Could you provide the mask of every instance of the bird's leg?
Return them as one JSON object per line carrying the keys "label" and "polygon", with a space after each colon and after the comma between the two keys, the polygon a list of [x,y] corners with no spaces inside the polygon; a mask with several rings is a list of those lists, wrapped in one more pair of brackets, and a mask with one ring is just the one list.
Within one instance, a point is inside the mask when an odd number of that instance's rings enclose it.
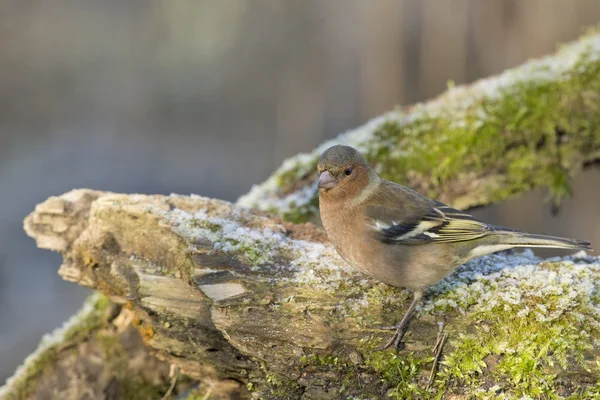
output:
{"label": "bird's leg", "polygon": [[402,319],[393,329],[395,329],[395,332],[389,341],[383,346],[378,350],[382,351],[385,350],[393,345],[397,350],[404,334],[404,330],[411,318],[417,305],[421,299],[423,294],[421,291],[416,291],[414,294],[414,298],[405,314]]}

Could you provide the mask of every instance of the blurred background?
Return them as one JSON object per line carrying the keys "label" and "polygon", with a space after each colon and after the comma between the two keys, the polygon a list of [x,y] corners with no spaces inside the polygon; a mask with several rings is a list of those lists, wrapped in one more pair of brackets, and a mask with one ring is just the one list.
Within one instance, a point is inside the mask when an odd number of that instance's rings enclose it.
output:
{"label": "blurred background", "polygon": [[[600,2],[593,0],[403,0],[315,0],[293,1],[271,0],[145,1],[104,0],[100,1],[64,0],[59,2],[6,0],[0,5],[0,384],[36,346],[42,334],[58,326],[80,307],[87,290],[57,278],[60,256],[39,249],[22,231],[22,219],[42,200],[74,188],[83,187],[122,192],[199,194],[233,200],[267,177],[286,157],[312,149],[319,143],[396,106],[424,100],[443,92],[450,80],[458,84],[495,74],[532,58],[553,52],[558,44],[577,38],[584,28],[600,21]],[[591,167],[575,181],[575,195],[554,218],[541,190],[477,212],[492,222],[529,230],[588,239],[600,246],[600,228],[597,223],[600,169]]]}

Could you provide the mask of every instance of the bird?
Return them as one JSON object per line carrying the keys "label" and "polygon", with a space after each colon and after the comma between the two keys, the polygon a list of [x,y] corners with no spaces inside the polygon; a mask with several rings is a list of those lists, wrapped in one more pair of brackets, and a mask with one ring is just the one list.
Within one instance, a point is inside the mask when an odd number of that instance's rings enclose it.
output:
{"label": "bird", "polygon": [[329,240],[339,255],[355,269],[390,285],[409,289],[413,294],[413,299],[402,319],[390,329],[395,331],[391,339],[379,349],[384,350],[392,346],[398,349],[405,330],[426,289],[449,275],[459,266],[472,259],[503,250],[520,247],[532,247],[591,250],[590,242],[580,240],[526,233],[513,229],[482,222],[469,214],[427,197],[407,187],[381,178],[360,153],[350,146],[334,145],[323,152],[318,159],[317,168],[320,218]]}

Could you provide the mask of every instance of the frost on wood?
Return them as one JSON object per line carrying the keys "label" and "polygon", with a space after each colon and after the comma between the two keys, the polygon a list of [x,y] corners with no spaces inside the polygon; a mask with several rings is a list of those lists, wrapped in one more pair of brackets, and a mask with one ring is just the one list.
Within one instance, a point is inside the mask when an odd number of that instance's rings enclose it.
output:
{"label": "frost on wood", "polygon": [[496,76],[478,81],[468,86],[453,87],[436,99],[401,110],[396,110],[372,120],[365,125],[324,143],[312,152],[291,157],[264,183],[256,186],[238,201],[239,205],[271,211],[291,221],[298,222],[310,220],[317,214],[317,198],[315,184],[315,166],[319,154],[332,145],[341,143],[353,146],[362,152],[384,178],[405,184],[423,193],[460,208],[489,204],[541,185],[549,189],[555,204],[570,194],[570,178],[581,169],[584,163],[600,159],[600,33],[583,36],[579,41],[562,47],[556,54],[530,62]]}
{"label": "frost on wood", "polygon": [[[372,351],[388,334],[375,328],[397,322],[408,305],[409,294],[349,270],[327,242],[322,231],[311,224],[297,225],[225,202],[194,196],[150,196],[109,194],[80,190],[41,203],[25,222],[26,230],[41,246],[62,252],[64,261],[58,273],[66,279],[98,290],[132,311],[143,342],[161,359],[177,366],[186,375],[209,385],[233,385],[241,397],[320,399],[346,397],[375,398],[388,394],[397,398],[426,397],[446,393],[512,397],[582,393],[591,396],[600,391],[596,383],[600,375],[597,365],[600,315],[597,288],[600,283],[600,260],[581,253],[571,257],[541,261],[528,252],[489,256],[464,266],[432,289],[406,339],[406,348],[398,354]],[[444,322],[450,335],[438,377],[429,393],[425,389],[439,322]]]}

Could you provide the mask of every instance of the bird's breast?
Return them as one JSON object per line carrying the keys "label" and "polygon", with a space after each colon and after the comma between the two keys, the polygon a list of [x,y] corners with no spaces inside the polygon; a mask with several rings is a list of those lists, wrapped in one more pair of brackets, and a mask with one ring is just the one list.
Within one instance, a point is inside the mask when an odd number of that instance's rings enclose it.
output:
{"label": "bird's breast", "polygon": [[367,224],[360,212],[345,208],[340,208],[332,209],[326,206],[321,206],[321,219],[330,241],[340,256],[354,268],[371,275],[376,275],[378,265],[381,265],[381,254],[378,254],[378,247],[382,244],[377,242],[367,230]]}

